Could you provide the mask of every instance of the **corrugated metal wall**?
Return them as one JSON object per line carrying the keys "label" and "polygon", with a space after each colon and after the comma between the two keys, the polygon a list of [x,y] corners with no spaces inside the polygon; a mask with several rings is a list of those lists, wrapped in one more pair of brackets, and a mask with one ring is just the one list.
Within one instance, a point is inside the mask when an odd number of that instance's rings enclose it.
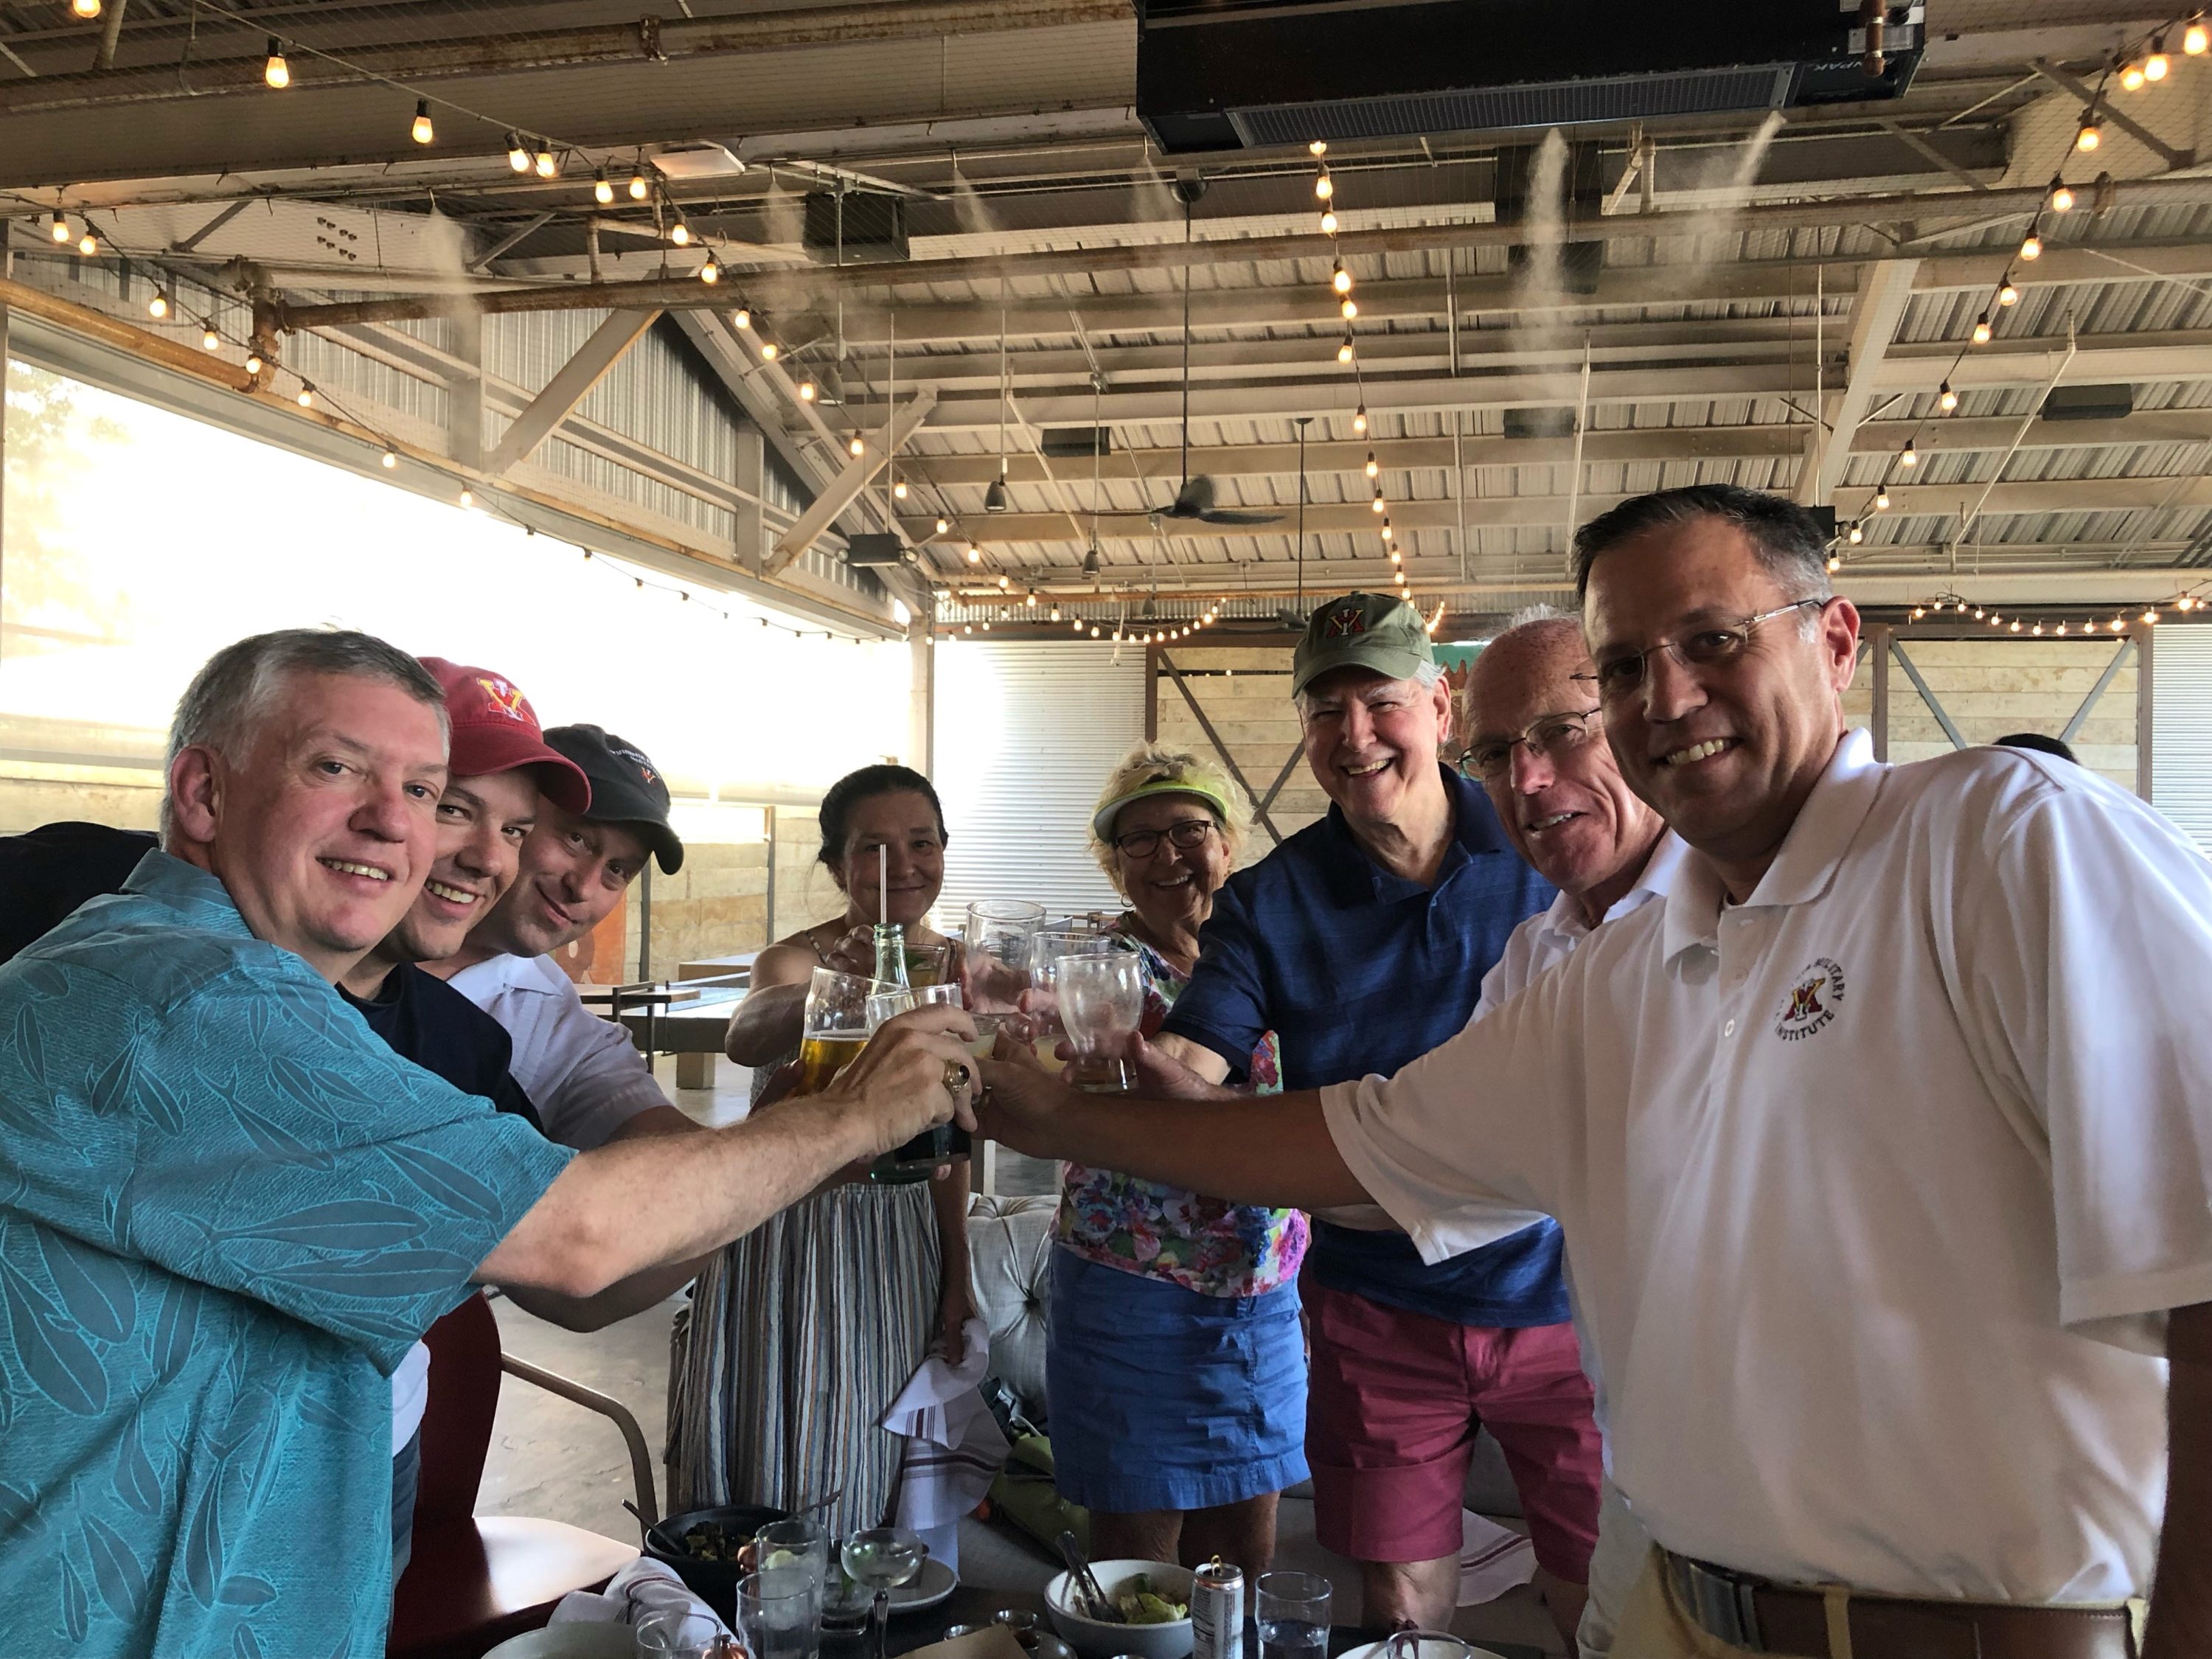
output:
{"label": "corrugated metal wall", "polygon": [[2191,835],[2201,847],[2212,854],[2212,626],[2160,629],[2153,655],[2154,727],[2153,801],[2154,805]]}

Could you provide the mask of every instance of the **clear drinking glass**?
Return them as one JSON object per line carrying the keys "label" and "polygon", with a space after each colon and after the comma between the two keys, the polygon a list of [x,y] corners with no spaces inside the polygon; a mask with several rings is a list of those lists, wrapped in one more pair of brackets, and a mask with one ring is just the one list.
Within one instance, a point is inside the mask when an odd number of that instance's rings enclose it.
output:
{"label": "clear drinking glass", "polygon": [[918,1007],[932,1006],[963,1006],[963,989],[959,985],[932,983],[899,990],[878,992],[867,997],[865,1002],[866,1032],[871,1037],[887,1019]]}
{"label": "clear drinking glass", "polygon": [[1064,1065],[1057,1052],[1059,1040],[1066,1033],[1058,1008],[1057,974],[1059,961],[1068,957],[1101,954],[1119,948],[1113,937],[1092,927],[1063,928],[1042,930],[1036,936],[1030,973],[1031,990],[1026,1009],[1033,1048],[1041,1064],[1048,1071],[1060,1072]]}
{"label": "clear drinking glass", "polygon": [[949,980],[952,946],[948,943],[931,945],[909,942],[904,947],[908,982],[916,987],[933,986],[945,983]]}
{"label": "clear drinking glass", "polygon": [[811,1635],[809,1659],[819,1650],[819,1637],[830,1553],[829,1534],[818,1522],[803,1517],[770,1523],[756,1534],[756,1546],[762,1572],[789,1569],[805,1571],[813,1596],[808,1620]]}
{"label": "clear drinking glass", "polygon": [[740,1578],[735,1592],[736,1628],[752,1659],[811,1659],[817,1650],[821,1602],[819,1584],[809,1565],[798,1564],[764,1569]]}
{"label": "clear drinking glass", "polygon": [[726,1632],[720,1620],[707,1613],[665,1608],[641,1617],[633,1631],[633,1649],[638,1659],[714,1659]]}
{"label": "clear drinking glass", "polygon": [[1096,1092],[1130,1088],[1134,1078],[1126,1055],[1127,1040],[1139,1030],[1143,1009],[1144,975],[1142,960],[1134,952],[1115,951],[1108,953],[1062,957],[1056,965],[1059,1012],[1077,1057],[1067,1068],[1071,1085]]}
{"label": "clear drinking glass", "polygon": [[1255,1583],[1255,1615],[1261,1642],[1261,1659],[1324,1659],[1328,1639],[1332,1587],[1328,1579],[1316,1574],[1279,1571],[1260,1576]]}
{"label": "clear drinking glass", "polygon": [[909,1582],[920,1571],[928,1552],[921,1536],[902,1528],[887,1527],[857,1530],[846,1540],[842,1551],[842,1565],[855,1583],[872,1590],[873,1652],[876,1659],[884,1659],[890,1589]]}
{"label": "clear drinking glass", "polygon": [[799,1056],[800,1074],[794,1095],[819,1093],[863,1048],[871,1032],[866,1004],[877,988],[874,980],[818,966],[812,972],[805,1000]]}
{"label": "clear drinking glass", "polygon": [[1034,957],[1034,938],[1044,919],[1043,907],[1023,902],[995,901],[971,904],[968,915],[962,969],[968,993],[967,1007],[977,1012],[1000,1013],[1018,1012],[1022,993],[1028,988],[1029,973]]}

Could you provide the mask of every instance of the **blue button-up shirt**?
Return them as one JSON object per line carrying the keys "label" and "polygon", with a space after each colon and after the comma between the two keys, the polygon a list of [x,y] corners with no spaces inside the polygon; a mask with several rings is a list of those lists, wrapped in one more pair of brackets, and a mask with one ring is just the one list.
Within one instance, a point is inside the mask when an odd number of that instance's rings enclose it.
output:
{"label": "blue button-up shirt", "polygon": [[216,877],[153,852],[119,896],[90,902],[0,970],[0,1601],[8,1650],[105,1656],[378,1654],[390,1615],[391,1371],[426,1327],[470,1294],[472,1270],[551,1183],[572,1154],[392,1054],[300,957],[254,939]]}
{"label": "blue button-up shirt", "polygon": [[[1372,1073],[1390,1074],[1463,1029],[1479,1000],[1481,982],[1522,920],[1545,908],[1557,895],[1512,849],[1482,788],[1446,768],[1442,773],[1453,811],[1453,839],[1432,887],[1390,873],[1363,851],[1338,807],[1224,884],[1200,936],[1200,961],[1162,1029],[1211,1048],[1238,1075],[1261,1031],[1279,1033],[1284,1087],[1305,1091]],[[1306,1269],[1322,1283],[1390,1305],[1485,1327],[1516,1327],[1556,1322],[1568,1317],[1558,1225],[1547,1220],[1435,1267],[1426,1267],[1402,1233],[1361,1231],[1316,1219]]]}

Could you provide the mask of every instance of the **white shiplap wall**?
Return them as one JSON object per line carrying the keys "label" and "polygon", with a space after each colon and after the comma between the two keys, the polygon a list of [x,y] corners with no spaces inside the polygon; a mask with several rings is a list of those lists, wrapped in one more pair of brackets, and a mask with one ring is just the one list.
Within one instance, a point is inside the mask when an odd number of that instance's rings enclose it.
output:
{"label": "white shiplap wall", "polygon": [[945,881],[935,916],[943,926],[958,927],[969,903],[981,898],[1028,900],[1043,905],[1050,916],[1119,906],[1119,900],[1087,852],[1087,820],[1105,779],[1121,757],[1144,736],[1144,653],[1125,647],[1117,665],[1111,644],[1085,641],[1003,642],[961,637],[937,647],[934,774],[950,830]]}
{"label": "white shiplap wall", "polygon": [[2153,804],[2212,854],[2212,625],[2193,624],[2159,629],[2153,655],[2154,708]]}

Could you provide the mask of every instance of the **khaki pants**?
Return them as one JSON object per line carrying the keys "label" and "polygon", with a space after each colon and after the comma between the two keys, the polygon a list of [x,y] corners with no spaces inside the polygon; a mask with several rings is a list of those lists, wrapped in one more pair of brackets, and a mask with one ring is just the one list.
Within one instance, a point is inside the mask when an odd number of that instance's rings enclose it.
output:
{"label": "khaki pants", "polygon": [[[1753,1651],[1709,1636],[1682,1612],[1661,1568],[1658,1551],[1647,1550],[1644,1567],[1622,1613],[1613,1650],[1622,1659],[1759,1659]],[[1829,1603],[1830,1659],[1895,1659],[1895,1656],[1879,1654],[1854,1655],[1845,1618],[1849,1593],[1838,1590]],[[2148,1602],[2136,1600],[2127,1604],[2135,1620],[2135,1647],[2139,1652]]]}

